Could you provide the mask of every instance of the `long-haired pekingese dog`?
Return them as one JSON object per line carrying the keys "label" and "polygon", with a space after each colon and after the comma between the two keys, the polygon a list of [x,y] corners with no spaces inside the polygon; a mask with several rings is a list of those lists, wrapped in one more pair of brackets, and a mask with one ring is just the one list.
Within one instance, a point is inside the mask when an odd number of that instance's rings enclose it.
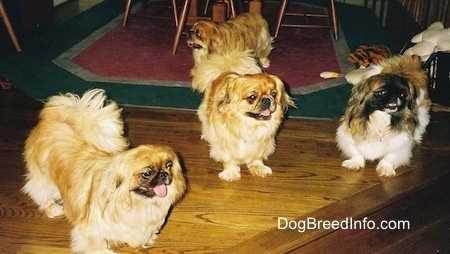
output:
{"label": "long-haired pekingese dog", "polygon": [[219,174],[220,178],[226,181],[234,181],[240,179],[240,165],[245,163],[251,174],[263,177],[272,173],[271,169],[263,163],[275,150],[275,137],[288,106],[294,106],[293,100],[285,90],[283,82],[277,76],[266,74],[240,74],[229,72],[221,75],[205,90],[204,97],[198,109],[198,115],[202,125],[202,138],[210,144],[210,157],[223,164],[224,170]]}
{"label": "long-haired pekingese dog", "polygon": [[396,175],[395,169],[401,166],[408,165],[412,157],[412,151],[415,145],[420,143],[423,135],[430,120],[429,111],[431,102],[428,96],[426,72],[422,69],[419,57],[403,56],[395,56],[381,61],[378,65],[379,73],[364,80],[354,86],[346,109],[337,130],[337,143],[338,147],[348,159],[342,162],[342,166],[352,170],[358,170],[364,167],[366,160],[372,161],[379,160],[376,170],[379,175],[390,177]]}
{"label": "long-haired pekingese dog", "polygon": [[25,144],[24,157],[27,169],[26,183],[22,191],[30,197],[49,218],[65,215],[73,226],[71,234],[71,250],[75,253],[114,253],[109,247],[127,245],[135,248],[146,247],[153,243],[168,214],[170,207],[178,201],[185,191],[185,180],[177,154],[172,148],[158,145],[142,145],[130,150],[128,142],[123,135],[123,121],[121,117],[121,110],[115,102],[107,100],[104,90],[94,89],[86,92],[82,97],[69,93],[50,97],[41,112],[39,123],[31,132]]}
{"label": "long-haired pekingese dog", "polygon": [[188,33],[188,46],[193,49],[193,53],[194,63],[197,64],[206,59],[212,54],[216,54],[221,55],[232,52],[240,52],[251,51],[253,55],[257,60],[260,65],[264,68],[270,67],[270,61],[268,57],[272,49],[272,45],[273,39],[270,34],[268,23],[260,14],[247,12],[239,15],[223,23],[218,23],[208,20],[201,20],[196,22]]}

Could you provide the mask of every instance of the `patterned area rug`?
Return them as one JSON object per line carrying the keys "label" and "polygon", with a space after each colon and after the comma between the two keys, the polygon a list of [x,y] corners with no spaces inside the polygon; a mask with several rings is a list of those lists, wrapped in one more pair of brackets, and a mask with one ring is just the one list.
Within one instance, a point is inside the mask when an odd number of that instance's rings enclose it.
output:
{"label": "patterned area rug", "polygon": [[[122,27],[123,15],[119,15],[108,23],[55,59],[54,63],[85,80],[99,82],[111,82],[115,83],[180,87],[190,87],[190,77],[189,72],[193,64],[191,49],[186,46],[186,35],[183,36],[177,53],[173,56],[171,51],[175,28],[173,21],[167,20],[149,19],[135,16],[131,16],[126,27]],[[346,73],[355,67],[346,60],[349,51],[344,34],[341,31],[339,40],[333,40],[329,29],[305,29],[282,27],[279,36],[275,39],[274,48],[270,56],[271,66],[267,72],[278,76],[284,80],[293,94],[305,94],[344,84],[346,80],[340,79],[323,80],[319,75],[322,71],[332,71]],[[291,4],[291,10],[312,13],[324,13],[323,8],[301,4]],[[265,16],[271,26],[275,24],[275,16],[278,4],[268,2],[265,7]],[[136,4],[133,11],[140,11],[140,4]]]}

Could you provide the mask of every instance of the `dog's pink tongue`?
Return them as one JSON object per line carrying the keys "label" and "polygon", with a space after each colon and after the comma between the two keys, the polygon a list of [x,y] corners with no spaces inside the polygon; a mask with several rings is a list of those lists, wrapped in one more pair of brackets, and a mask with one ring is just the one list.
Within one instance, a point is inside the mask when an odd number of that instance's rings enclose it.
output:
{"label": "dog's pink tongue", "polygon": [[165,197],[167,194],[167,188],[165,184],[160,184],[162,185],[159,185],[153,188],[153,190],[158,197]]}
{"label": "dog's pink tongue", "polygon": [[260,113],[260,115],[265,116],[266,116],[266,117],[271,115],[271,111],[268,109],[266,109]]}

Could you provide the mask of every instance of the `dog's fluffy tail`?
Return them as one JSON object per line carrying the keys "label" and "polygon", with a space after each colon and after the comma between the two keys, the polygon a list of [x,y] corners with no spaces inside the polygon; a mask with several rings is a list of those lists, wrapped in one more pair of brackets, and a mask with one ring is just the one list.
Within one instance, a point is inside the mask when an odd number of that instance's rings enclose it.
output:
{"label": "dog's fluffy tail", "polygon": [[203,60],[195,65],[191,70],[192,82],[192,88],[202,93],[211,85],[213,81],[219,77],[222,73],[229,72],[235,72],[239,74],[251,74],[262,73],[262,69],[257,60],[256,60],[252,51],[242,52],[232,52],[222,55],[213,54],[208,56],[208,58]]}
{"label": "dog's fluffy tail", "polygon": [[63,123],[72,129],[71,134],[76,138],[93,146],[107,153],[114,153],[122,151],[130,145],[125,137],[124,139],[124,130],[121,112],[122,111],[116,103],[108,100],[104,90],[100,89],[93,89],[86,92],[80,97],[75,94],[69,93],[53,96],[48,99],[40,115],[41,120],[48,122],[59,123]]}

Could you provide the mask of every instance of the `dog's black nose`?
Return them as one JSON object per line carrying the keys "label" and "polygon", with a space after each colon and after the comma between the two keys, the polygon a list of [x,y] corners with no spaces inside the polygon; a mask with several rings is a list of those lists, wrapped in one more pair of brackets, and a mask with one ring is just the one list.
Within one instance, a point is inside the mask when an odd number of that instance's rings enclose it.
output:
{"label": "dog's black nose", "polygon": [[164,172],[159,172],[157,176],[157,179],[161,181],[166,181],[168,178],[168,173]]}
{"label": "dog's black nose", "polygon": [[267,108],[270,106],[271,102],[272,101],[268,98],[263,98],[261,102],[264,107]]}

